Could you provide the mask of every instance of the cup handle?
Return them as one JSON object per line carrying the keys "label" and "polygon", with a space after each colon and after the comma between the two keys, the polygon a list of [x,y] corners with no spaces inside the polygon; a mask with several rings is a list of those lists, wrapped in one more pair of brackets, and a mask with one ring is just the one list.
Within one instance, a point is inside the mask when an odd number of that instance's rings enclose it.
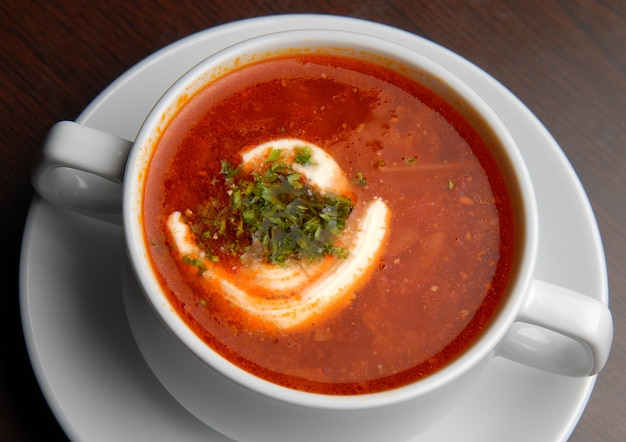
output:
{"label": "cup handle", "polygon": [[613,335],[613,325],[612,316],[607,305],[593,298],[556,285],[533,279],[530,288],[530,293],[520,314],[496,350],[496,354],[526,365],[569,376],[582,377],[597,374],[603,367],[608,359]]}
{"label": "cup handle", "polygon": [[58,206],[76,211],[98,219],[121,224],[122,194],[122,180],[129,153],[133,142],[71,121],[62,121],[55,124],[49,132],[43,148],[41,159],[33,171],[32,180],[35,190],[45,199]]}

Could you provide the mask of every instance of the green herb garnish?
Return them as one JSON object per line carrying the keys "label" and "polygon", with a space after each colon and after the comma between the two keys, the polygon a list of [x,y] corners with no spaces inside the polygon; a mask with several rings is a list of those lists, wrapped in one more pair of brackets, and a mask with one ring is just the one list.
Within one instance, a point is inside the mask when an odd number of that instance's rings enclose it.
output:
{"label": "green herb garnish", "polygon": [[200,274],[204,273],[207,269],[202,260],[201,259],[193,258],[188,255],[185,255],[182,260],[183,264],[191,265],[197,267]]}
{"label": "green herb garnish", "polygon": [[312,149],[308,146],[301,147],[296,147],[295,149],[296,153],[294,161],[298,164],[303,165],[314,165],[311,161],[312,155]]}
{"label": "green herb garnish", "polygon": [[[189,222],[198,244],[211,258],[221,254],[241,257],[244,253],[249,252],[257,255],[269,263],[282,264],[291,259],[313,261],[328,255],[346,258],[348,251],[334,244],[346,225],[346,221],[353,208],[353,202],[346,197],[329,193],[323,195],[305,181],[292,167],[281,160],[281,150],[272,148],[266,159],[264,170],[250,174],[242,173],[241,165],[236,167],[226,161],[220,162],[225,194],[222,198],[214,197],[205,202]],[[294,162],[303,165],[311,165],[311,148],[297,148]],[[197,265],[193,259],[187,258],[188,264]]]}
{"label": "green herb garnish", "polygon": [[282,152],[280,149],[274,149],[276,148],[272,149],[271,149],[266,161],[268,163],[276,162],[280,157]]}
{"label": "green herb garnish", "polygon": [[354,181],[357,184],[364,187],[365,186],[367,185],[367,181],[362,172],[360,172],[360,171],[356,173],[356,177]]}

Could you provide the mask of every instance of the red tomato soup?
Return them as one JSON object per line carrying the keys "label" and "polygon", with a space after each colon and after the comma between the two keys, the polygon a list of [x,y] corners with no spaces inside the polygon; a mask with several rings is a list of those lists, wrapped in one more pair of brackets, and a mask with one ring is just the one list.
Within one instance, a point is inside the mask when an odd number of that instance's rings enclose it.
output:
{"label": "red tomato soup", "polygon": [[[206,87],[182,109],[164,133],[149,165],[143,211],[145,230],[153,266],[175,310],[203,341],[234,364],[271,382],[304,391],[340,395],[370,393],[397,387],[425,377],[453,361],[480,336],[500,304],[508,280],[513,252],[512,206],[501,175],[486,143],[451,105],[427,88],[383,66],[343,56],[310,54],[285,56],[262,61],[230,73]],[[225,163],[231,172],[242,162],[242,153],[257,145],[279,139],[298,139],[322,149],[340,168],[344,182],[343,196],[351,203],[345,231],[358,232],[366,201],[378,201],[386,206],[385,234],[377,238],[366,272],[345,278],[341,300],[293,327],[277,325],[252,314],[225,294],[220,278],[228,278],[236,293],[245,293],[248,261],[238,253],[254,247],[249,235],[240,228],[222,228],[221,234],[198,232],[197,213],[206,213],[207,204],[225,208],[233,198],[233,179],[248,177],[237,189],[253,184],[252,172],[224,173]],[[330,273],[350,254],[341,232],[328,241],[338,247],[320,258],[298,258],[271,264],[281,271],[296,261],[299,269],[312,263]],[[205,242],[211,252],[191,256],[175,240],[168,221],[174,212],[180,212],[183,225],[190,226],[186,237]],[[285,302],[299,302],[300,292],[269,289],[246,293],[250,299],[276,297]]]}

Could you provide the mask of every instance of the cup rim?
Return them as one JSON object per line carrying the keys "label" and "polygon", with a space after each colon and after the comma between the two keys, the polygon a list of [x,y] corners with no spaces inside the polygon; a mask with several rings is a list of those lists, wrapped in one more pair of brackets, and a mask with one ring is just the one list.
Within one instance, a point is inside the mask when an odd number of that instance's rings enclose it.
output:
{"label": "cup rim", "polygon": [[[530,177],[519,149],[501,120],[482,98],[459,78],[431,59],[410,48],[374,36],[348,31],[310,29],[282,31],[251,38],[226,48],[206,58],[177,80],[162,96],[147,116],[137,136],[128,161],[123,187],[123,220],[127,252],[140,286],[150,305],[166,328],[175,336],[180,343],[211,368],[237,383],[264,396],[304,407],[332,410],[361,409],[380,407],[404,401],[427,394],[457,379],[492,353],[516,317],[523,304],[534,270],[538,245],[538,225],[537,206]],[[164,125],[176,112],[181,98],[192,95],[216,78],[259,59],[268,58],[269,51],[301,50],[306,47],[346,49],[351,53],[364,52],[396,61],[400,65],[413,67],[444,82],[484,120],[504,148],[516,175],[518,201],[523,207],[515,208],[521,212],[523,234],[519,246],[522,259],[507,289],[512,295],[502,306],[485,331],[474,343],[452,362],[429,376],[403,386],[380,392],[356,395],[341,396],[304,392],[285,387],[257,377],[232,363],[216,352],[188,328],[162,292],[149,260],[142,224],[142,200],[145,170],[158,139],[154,135],[165,129]]]}

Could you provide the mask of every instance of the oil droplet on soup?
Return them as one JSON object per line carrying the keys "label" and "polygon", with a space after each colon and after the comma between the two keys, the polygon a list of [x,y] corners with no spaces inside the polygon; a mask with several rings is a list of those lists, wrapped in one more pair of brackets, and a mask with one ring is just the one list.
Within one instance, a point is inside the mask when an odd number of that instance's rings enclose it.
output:
{"label": "oil droplet on soup", "polygon": [[296,55],[263,61],[233,72],[206,87],[183,108],[165,132],[150,164],[143,207],[144,223],[153,265],[176,311],[207,344],[235,364],[270,381],[300,390],[331,394],[361,394],[393,388],[431,374],[459,356],[484,330],[501,300],[511,264],[513,243],[511,207],[504,182],[485,142],[451,106],[427,88],[391,70],[365,61],[330,55]]}

